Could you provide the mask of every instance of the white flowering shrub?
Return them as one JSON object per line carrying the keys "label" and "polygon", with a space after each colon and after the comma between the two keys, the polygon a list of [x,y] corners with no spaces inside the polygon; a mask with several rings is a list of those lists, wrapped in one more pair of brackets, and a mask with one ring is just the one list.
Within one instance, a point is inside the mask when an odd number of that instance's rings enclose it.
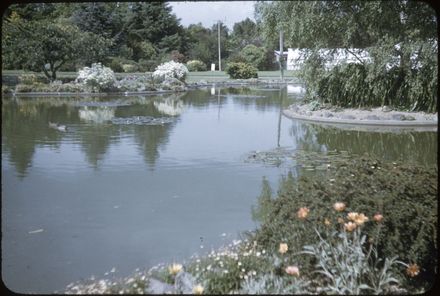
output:
{"label": "white flowering shrub", "polygon": [[114,72],[109,68],[104,66],[100,63],[93,63],[91,67],[85,67],[78,72],[78,76],[75,81],[90,88],[94,92],[100,91],[106,89],[111,88],[114,84],[116,80]]}
{"label": "white flowering shrub", "polygon": [[162,81],[168,78],[175,78],[183,82],[184,82],[189,71],[185,65],[177,62],[171,61],[170,62],[164,63],[158,66],[154,72],[153,73],[153,78],[157,80]]}

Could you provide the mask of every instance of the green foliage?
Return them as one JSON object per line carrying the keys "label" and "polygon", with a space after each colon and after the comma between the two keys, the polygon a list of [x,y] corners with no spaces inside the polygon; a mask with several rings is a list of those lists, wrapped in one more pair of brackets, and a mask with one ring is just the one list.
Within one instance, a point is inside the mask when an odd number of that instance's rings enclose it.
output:
{"label": "green foliage", "polygon": [[[327,101],[344,106],[377,106],[388,104],[397,107],[433,112],[437,111],[438,65],[438,49],[437,24],[435,11],[425,3],[416,1],[275,1],[268,3],[258,3],[256,7],[257,19],[262,23],[262,32],[267,39],[274,40],[281,29],[284,31],[285,43],[288,47],[307,48],[312,52],[302,69],[301,77],[308,87],[308,97],[317,97],[322,101]],[[370,54],[373,62],[357,66],[342,66],[327,72],[321,60],[315,55],[319,48],[339,48],[361,48]]]}
{"label": "green foliage", "polygon": [[[335,212],[330,206],[337,201],[347,203],[347,210],[365,213],[370,219],[376,213],[380,213],[385,217],[377,241],[378,257],[383,258],[391,258],[397,255],[403,262],[415,262],[422,267],[422,274],[415,280],[407,281],[411,284],[429,285],[433,280],[436,268],[437,239],[437,167],[424,167],[414,164],[410,165],[383,163],[365,156],[356,159],[350,158],[340,163],[331,165],[324,176],[313,175],[296,179],[290,174],[281,180],[278,196],[266,210],[269,214],[264,224],[255,232],[258,243],[273,251],[277,250],[280,242],[289,241],[289,254],[300,251],[303,245],[315,244],[315,231],[296,216],[299,207],[307,207],[311,210],[307,221],[312,221],[322,228],[327,228],[324,224],[325,219],[329,220],[333,229],[338,229],[338,218],[347,219],[344,213]],[[375,223],[369,222],[364,228],[368,238],[375,237]],[[305,267],[311,266],[313,262],[310,258],[299,257],[297,262]]]}
{"label": "green foliage", "polygon": [[270,222],[268,221],[267,221],[269,213],[268,210],[272,201],[271,197],[272,193],[272,191],[269,182],[266,178],[263,178],[262,185],[262,191],[259,197],[258,198],[258,207],[252,206],[252,218],[255,220],[261,221],[263,223]]}
{"label": "green foliage", "polygon": [[207,68],[206,64],[199,60],[190,60],[192,61],[188,61],[186,65],[188,69],[190,72],[205,71],[207,70]]}
{"label": "green foliage", "polygon": [[41,81],[37,76],[36,74],[22,74],[18,76],[18,80],[20,84],[31,85],[38,82],[42,82]]}
{"label": "green foliage", "polygon": [[124,70],[122,66],[121,60],[117,58],[112,58],[110,64],[107,66],[110,67],[114,72],[118,73],[120,73],[124,72]]}
{"label": "green foliage", "polygon": [[[352,233],[343,230],[339,232],[332,232],[325,240],[317,230],[318,242],[314,245],[304,246],[304,250],[302,253],[314,256],[318,273],[324,277],[329,283],[320,288],[320,292],[332,294],[353,295],[357,295],[365,293],[380,294],[389,294],[394,286],[400,282],[393,275],[391,268],[398,263],[395,257],[390,259],[387,257],[382,265],[373,244],[366,242],[366,235],[361,234],[361,227],[357,227]],[[368,243],[369,248],[365,248]]]}
{"label": "green foliage", "polygon": [[263,67],[266,62],[266,52],[265,48],[261,47],[258,47],[252,44],[245,46],[240,53],[240,54],[247,63],[250,64],[258,69],[262,69]]}
{"label": "green foliage", "polygon": [[294,279],[283,277],[278,276],[273,273],[268,273],[260,277],[254,278],[250,278],[244,281],[241,290],[238,292],[241,294],[246,294],[250,295],[261,294],[265,295],[272,294],[298,294],[302,295],[310,293],[309,286],[310,282],[300,279]]}
{"label": "green foliage", "polygon": [[231,78],[236,79],[242,79],[257,78],[258,76],[257,69],[251,65],[244,63],[229,63],[226,68],[225,72],[230,75]]}
{"label": "green foliage", "polygon": [[123,71],[127,73],[132,73],[137,72],[139,68],[138,68],[137,64],[129,63],[131,64],[123,64],[122,67]]}
{"label": "green foliage", "polygon": [[17,17],[11,17],[4,21],[2,41],[2,56],[4,60],[4,66],[7,68],[24,68],[36,71],[42,71],[51,80],[56,80],[56,73],[62,65],[69,61],[75,61],[85,63],[89,63],[93,60],[102,60],[106,54],[107,48],[110,44],[110,41],[92,33],[80,31],[77,27],[61,20],[57,22],[53,22],[49,20],[33,21],[26,21]]}

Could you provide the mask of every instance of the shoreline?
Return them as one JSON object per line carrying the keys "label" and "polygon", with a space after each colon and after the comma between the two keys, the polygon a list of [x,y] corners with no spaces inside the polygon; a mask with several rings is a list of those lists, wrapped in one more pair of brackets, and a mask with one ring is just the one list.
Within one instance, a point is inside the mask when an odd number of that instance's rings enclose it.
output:
{"label": "shoreline", "polygon": [[114,91],[106,92],[14,92],[1,94],[6,97],[25,96],[35,97],[38,96],[91,96],[89,95],[98,96],[111,96],[116,95],[120,96],[143,95],[168,94],[169,93],[180,93],[196,89],[201,89],[211,87],[223,87],[246,86],[271,85],[279,85],[296,84],[299,82],[295,79],[285,79],[284,81],[276,80],[266,80],[250,79],[248,80],[224,81],[212,82],[204,81],[192,82],[187,84],[184,89],[174,90],[163,90],[163,89],[144,91]]}
{"label": "shoreline", "polygon": [[417,131],[437,131],[438,122],[437,113],[398,111],[385,107],[372,108],[369,110],[354,109],[348,108],[337,110],[330,108],[313,109],[309,104],[294,104],[282,111],[283,115],[289,118],[331,126],[355,130],[373,130],[380,131],[380,129],[395,129],[393,130],[411,129]]}

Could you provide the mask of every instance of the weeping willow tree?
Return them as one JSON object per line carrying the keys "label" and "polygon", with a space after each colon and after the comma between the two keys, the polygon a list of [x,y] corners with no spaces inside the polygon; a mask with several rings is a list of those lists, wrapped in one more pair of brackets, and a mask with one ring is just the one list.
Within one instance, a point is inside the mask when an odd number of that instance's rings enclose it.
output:
{"label": "weeping willow tree", "polygon": [[[390,105],[398,108],[433,112],[437,112],[438,62],[437,18],[435,11],[427,4],[422,2],[402,1],[288,1],[258,2],[255,7],[256,17],[266,39],[275,39],[279,30],[284,30],[286,47],[302,48],[305,60],[299,74],[308,87],[307,98],[345,107],[367,107]],[[338,48],[345,50],[356,58],[356,64],[340,64],[331,68],[325,67],[337,58]],[[366,53],[370,58],[368,62],[360,58],[360,53]],[[322,48],[329,49],[322,53]],[[356,53],[353,48],[360,49]]]}

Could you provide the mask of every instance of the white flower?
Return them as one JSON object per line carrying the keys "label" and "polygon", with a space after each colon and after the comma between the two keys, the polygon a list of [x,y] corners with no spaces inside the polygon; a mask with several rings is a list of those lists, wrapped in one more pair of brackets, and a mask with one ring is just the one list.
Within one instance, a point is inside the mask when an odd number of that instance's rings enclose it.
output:
{"label": "white flower", "polygon": [[114,73],[110,68],[101,65],[101,63],[93,63],[91,67],[84,67],[83,69],[79,70],[77,78],[76,77],[76,82],[86,85],[92,88],[92,91],[99,91],[106,88],[113,86],[116,80]]}

